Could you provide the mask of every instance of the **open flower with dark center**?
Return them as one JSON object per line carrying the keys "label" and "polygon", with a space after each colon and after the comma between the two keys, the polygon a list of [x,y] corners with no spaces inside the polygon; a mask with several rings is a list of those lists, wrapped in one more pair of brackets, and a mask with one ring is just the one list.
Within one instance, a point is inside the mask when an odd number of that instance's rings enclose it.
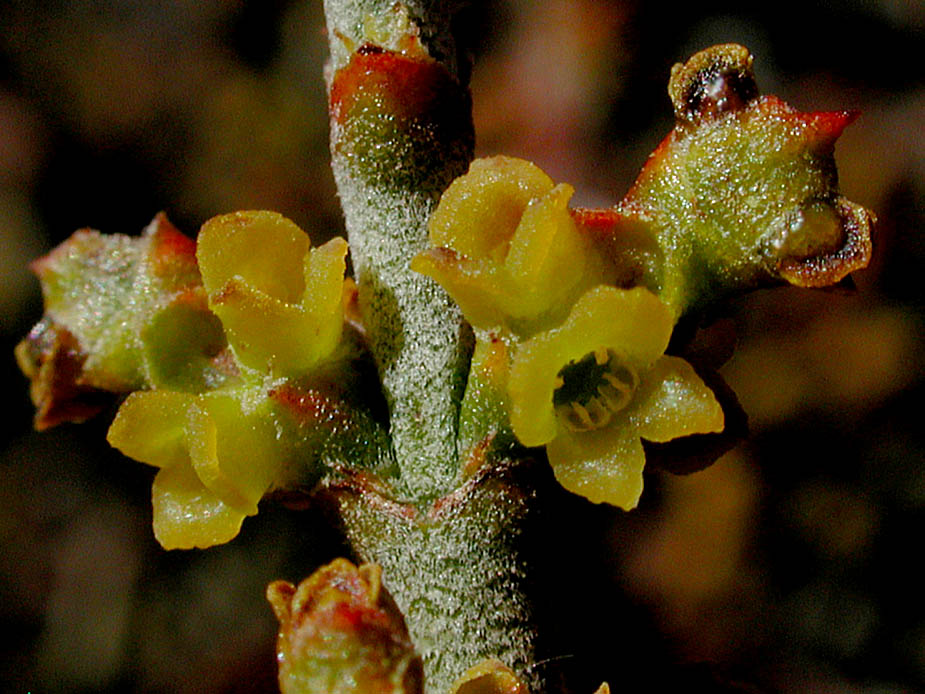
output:
{"label": "open flower with dark center", "polygon": [[511,424],[516,437],[526,446],[546,446],[549,461],[559,482],[567,489],[594,502],[606,502],[627,509],[635,507],[641,493],[645,457],[641,439],[662,443],[686,435],[722,431],[724,423],[723,410],[711,391],[685,360],[664,354],[673,328],[673,312],[652,293],[642,287],[627,290],[601,285],[589,291],[577,301],[562,326],[538,334],[519,345],[513,356],[508,386]]}

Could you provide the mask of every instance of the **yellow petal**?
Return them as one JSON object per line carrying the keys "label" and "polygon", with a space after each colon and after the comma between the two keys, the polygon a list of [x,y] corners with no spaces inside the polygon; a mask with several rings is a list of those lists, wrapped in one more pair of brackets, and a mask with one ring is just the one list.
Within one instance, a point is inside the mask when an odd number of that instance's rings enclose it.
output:
{"label": "yellow petal", "polygon": [[178,465],[160,470],[155,478],[152,490],[153,516],[153,528],[156,539],[166,549],[176,549],[205,548],[230,541],[238,534],[245,514],[226,505],[205,487],[191,468],[187,465]]}
{"label": "yellow petal", "polygon": [[556,415],[553,406],[553,395],[558,383],[558,372],[570,360],[562,347],[568,347],[550,331],[529,340],[518,348],[513,358],[508,385],[509,400],[511,404],[510,419],[515,434],[522,444],[529,447],[543,445],[555,438],[557,431]]}
{"label": "yellow petal", "polygon": [[579,281],[585,271],[587,249],[568,210],[568,202],[574,192],[571,186],[559,184],[543,197],[533,200],[525,210],[511,242],[504,266],[518,287],[519,311],[517,315],[534,315],[545,312],[568,297],[570,291]]}
{"label": "yellow petal", "polygon": [[340,339],[343,322],[343,289],[346,266],[347,243],[344,239],[336,237],[319,247],[311,250],[305,258],[305,289],[302,301],[302,305],[315,329],[311,349],[319,359],[333,351]]}
{"label": "yellow petal", "polygon": [[229,281],[221,291],[212,297],[211,307],[221,320],[236,356],[242,364],[261,371],[282,375],[296,375],[305,372],[330,353],[339,338],[342,321],[341,305],[339,300],[336,315],[321,323],[300,304],[283,303],[235,278]]}
{"label": "yellow petal", "polygon": [[195,400],[195,396],[183,392],[159,391],[137,391],[129,395],[120,408],[107,434],[108,442],[127,456],[144,463],[164,468],[188,463],[189,457],[186,445],[185,430],[187,410]]}
{"label": "yellow petal", "polygon": [[468,173],[456,179],[445,192],[429,223],[430,238],[432,246],[450,248],[470,258],[494,257],[500,260],[506,253],[508,244],[528,203],[553,188],[553,181],[534,164],[523,160],[502,156],[476,160],[471,165]]}
{"label": "yellow petal", "polygon": [[278,214],[267,212],[240,212],[211,219],[203,227],[198,244],[198,255],[211,310],[218,315],[240,363],[260,371],[289,376],[304,372],[333,351],[340,338],[343,320],[342,299],[347,243],[342,239],[334,239],[311,252],[309,238],[292,222]]}
{"label": "yellow petal", "polygon": [[621,289],[610,286],[599,286],[584,294],[576,303],[566,323],[560,330],[563,335],[567,333],[571,342],[584,348],[581,355],[593,352],[600,346],[610,347],[630,365],[640,370],[651,365],[666,350],[673,327],[673,321],[669,309],[651,292],[643,288]]}
{"label": "yellow petal", "polygon": [[243,282],[282,302],[290,303],[299,301],[304,290],[303,260],[310,247],[310,239],[298,226],[278,213],[265,211],[242,211],[212,218],[203,225],[197,240],[197,257],[204,285],[209,295],[221,291],[231,279],[237,277]]}
{"label": "yellow petal", "polygon": [[273,481],[278,465],[271,446],[277,440],[270,424],[257,417],[246,417],[237,396],[211,392],[189,408],[186,433],[191,465],[204,485],[226,504],[247,515],[256,514],[258,503]]}
{"label": "yellow petal", "polygon": [[503,325],[507,314],[505,308],[514,295],[511,287],[505,283],[505,278],[496,264],[469,259],[448,248],[435,248],[418,254],[411,262],[410,269],[433,278],[450,294],[472,326],[483,329],[490,329]]}
{"label": "yellow petal", "polygon": [[559,435],[547,445],[548,458],[556,478],[564,488],[595,503],[605,502],[628,510],[636,507],[643,488],[643,470],[645,462],[645,455],[639,436],[631,428],[612,426],[589,432],[574,433],[561,426]]}
{"label": "yellow petal", "polygon": [[723,431],[724,423],[724,414],[712,391],[695,372],[689,363],[678,357],[662,356],[644,376],[634,398],[632,410],[629,416],[633,427],[643,438],[655,442],[664,442],[682,436]]}

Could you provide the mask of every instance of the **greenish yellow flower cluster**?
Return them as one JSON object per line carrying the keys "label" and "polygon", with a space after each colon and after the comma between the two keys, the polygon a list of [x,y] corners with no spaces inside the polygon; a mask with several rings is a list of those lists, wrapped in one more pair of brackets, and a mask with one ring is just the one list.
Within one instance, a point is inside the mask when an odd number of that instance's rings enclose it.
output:
{"label": "greenish yellow flower cluster", "polygon": [[411,267],[437,280],[457,302],[476,331],[477,341],[461,422],[463,437],[471,427],[474,446],[479,436],[504,439],[507,427],[519,443],[528,447],[545,446],[551,466],[562,486],[595,502],[606,502],[628,509],[635,506],[641,493],[645,456],[641,440],[662,442],[686,435],[722,431],[724,414],[713,394],[685,360],[665,355],[676,314],[647,288],[614,286],[615,279],[625,275],[598,243],[577,224],[567,205],[573,191],[565,184],[556,185],[531,162],[503,157],[479,160],[445,192],[430,224],[431,249],[415,257]]}
{"label": "greenish yellow flower cluster", "polygon": [[[336,356],[342,333],[344,295],[353,289],[344,279],[346,242],[337,238],[313,250],[307,235],[288,219],[272,212],[240,212],[213,218],[204,225],[198,238],[196,254],[209,309],[219,319],[228,347],[225,357],[230,374],[220,388],[155,388],[133,392],[120,407],[107,439],[128,456],[160,468],[153,485],[154,532],[164,548],[206,547],[235,538],[245,516],[256,514],[258,502],[270,489],[290,476],[298,458],[304,463],[298,473],[305,476],[325,422],[304,405],[308,396],[323,397],[311,389],[311,375]],[[195,326],[187,326],[180,338],[195,334]]]}

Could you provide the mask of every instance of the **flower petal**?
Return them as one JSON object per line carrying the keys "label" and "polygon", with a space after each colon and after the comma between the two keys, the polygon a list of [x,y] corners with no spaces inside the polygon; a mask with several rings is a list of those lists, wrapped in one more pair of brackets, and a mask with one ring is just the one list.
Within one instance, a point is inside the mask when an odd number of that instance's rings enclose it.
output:
{"label": "flower petal", "polygon": [[[287,376],[302,375],[331,353],[339,341],[343,320],[341,295],[343,278],[342,274],[337,284],[337,300],[332,306],[323,295],[324,305],[316,309],[297,304],[283,303],[261,291],[241,282],[239,277],[230,280],[223,290],[212,297],[212,308],[222,321],[229,343],[233,346],[235,355],[241,363],[259,371]],[[330,311],[326,316],[320,313],[325,309]]]}
{"label": "flower petal", "polygon": [[198,253],[210,307],[219,317],[240,363],[260,371],[287,376],[301,374],[332,352],[340,339],[343,317],[342,299],[347,246],[343,239],[334,239],[311,252],[308,236],[288,219],[271,212],[241,212],[212,219],[204,225],[200,236]]}
{"label": "flower petal", "polygon": [[127,456],[139,461],[162,468],[186,465],[189,459],[185,435],[187,411],[196,398],[186,393],[158,390],[154,391],[137,391],[129,395],[119,409],[107,435],[108,442]]}
{"label": "flower petal", "polygon": [[343,290],[348,244],[343,238],[336,237],[319,247],[311,250],[306,257],[304,274],[305,286],[302,305],[310,319],[313,328],[310,332],[311,343],[303,346],[314,354],[316,359],[320,359],[332,352],[339,341],[343,324]]}
{"label": "flower petal", "polygon": [[278,467],[278,462],[271,446],[276,440],[275,433],[266,419],[245,415],[238,394],[209,393],[188,409],[186,433],[191,465],[205,486],[226,504],[248,515],[257,513],[257,504],[271,485]]}
{"label": "flower petal", "polygon": [[197,257],[204,285],[209,295],[220,292],[232,278],[238,277],[243,282],[282,302],[298,302],[304,290],[303,260],[310,247],[310,239],[296,224],[278,213],[265,211],[241,211],[212,218],[203,225],[197,240]]}
{"label": "flower petal", "polygon": [[560,183],[545,195],[528,203],[510,243],[510,249],[505,259],[504,267],[520,288],[521,313],[536,314],[544,312],[564,299],[583,275],[587,250],[568,209],[568,202],[575,190],[570,186]]}
{"label": "flower petal", "polygon": [[205,548],[230,541],[237,535],[246,514],[227,505],[205,487],[191,468],[187,465],[178,465],[160,470],[155,478],[152,490],[153,516],[153,528],[156,539],[166,549],[176,549]]}
{"label": "flower petal", "polygon": [[451,248],[461,254],[473,258],[494,257],[497,261],[503,258],[510,240],[528,203],[533,199],[543,195],[553,188],[553,181],[534,164],[520,159],[499,156],[473,161],[467,174],[454,180],[444,193],[429,223],[430,241],[433,246]]}
{"label": "flower petal", "polygon": [[713,393],[696,373],[689,363],[678,357],[662,356],[644,376],[634,399],[633,409],[629,416],[633,426],[643,438],[655,442],[664,442],[686,435],[719,432],[724,428],[724,412]]}
{"label": "flower petal", "polygon": [[210,296],[210,306],[221,321],[236,357],[243,364],[262,372],[271,371],[275,373],[303,370],[311,366],[315,360],[315,353],[302,351],[308,336],[310,344],[313,330],[311,322],[300,305],[282,302],[235,277],[227,282],[220,291]]}
{"label": "flower petal", "polygon": [[516,295],[506,281],[507,277],[496,264],[467,258],[448,248],[434,248],[419,254],[413,258],[410,265],[411,269],[434,279],[451,295],[471,325],[476,328],[487,330],[503,325],[509,307]]}
{"label": "flower petal", "polygon": [[643,488],[642,474],[645,463],[645,454],[638,434],[631,428],[612,426],[589,432],[574,433],[560,425],[559,435],[546,446],[548,458],[556,478],[564,488],[595,503],[604,502],[628,510],[636,507]]}

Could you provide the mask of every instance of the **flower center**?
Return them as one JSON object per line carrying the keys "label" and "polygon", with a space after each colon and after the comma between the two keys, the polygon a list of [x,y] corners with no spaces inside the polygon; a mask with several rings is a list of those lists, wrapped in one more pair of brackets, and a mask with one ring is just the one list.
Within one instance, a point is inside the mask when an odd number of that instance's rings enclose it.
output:
{"label": "flower center", "polygon": [[631,402],[633,394],[639,384],[639,377],[635,370],[620,361],[613,351],[602,346],[578,360],[570,362],[559,371],[553,396],[555,410],[567,428],[573,431],[580,432],[600,429],[610,422],[614,414],[622,410]]}

